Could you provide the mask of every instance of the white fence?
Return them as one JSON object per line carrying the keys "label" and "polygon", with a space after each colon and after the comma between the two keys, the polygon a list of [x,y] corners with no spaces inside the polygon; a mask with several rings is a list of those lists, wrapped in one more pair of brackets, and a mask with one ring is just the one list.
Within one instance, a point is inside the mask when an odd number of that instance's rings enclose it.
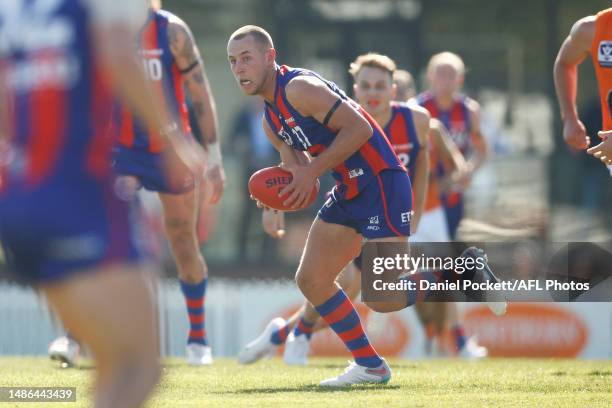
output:
{"label": "white fence", "polygon": [[[612,359],[612,303],[545,303],[534,304],[517,303],[510,306],[508,315],[496,319],[478,304],[462,304],[466,327],[491,349],[493,355],[542,357],[549,356]],[[210,282],[206,305],[206,327],[215,356],[235,356],[241,346],[256,336],[272,317],[289,314],[302,303],[301,297],[293,282],[247,282],[225,281],[213,278]],[[44,355],[50,341],[62,332],[44,304],[34,291],[7,285],[0,285],[0,355]],[[358,306],[370,337],[381,353],[409,358],[423,357],[424,334],[412,308],[389,316],[370,312],[364,307]],[[176,281],[163,281],[159,285],[160,336],[163,354],[167,356],[183,356],[188,324],[183,298]],[[330,331],[322,331],[313,337],[313,352],[322,355],[344,355],[345,351]]]}

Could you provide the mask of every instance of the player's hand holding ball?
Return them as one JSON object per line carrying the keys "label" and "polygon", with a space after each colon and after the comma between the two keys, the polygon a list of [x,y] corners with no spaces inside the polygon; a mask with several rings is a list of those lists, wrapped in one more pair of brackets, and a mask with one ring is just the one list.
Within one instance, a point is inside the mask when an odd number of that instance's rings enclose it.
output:
{"label": "player's hand holding ball", "polygon": [[[279,197],[285,198],[282,205],[287,206],[294,210],[304,209],[311,204],[316,198],[316,194],[319,188],[319,182],[317,177],[310,166],[298,164],[289,165],[282,162],[281,168],[291,173],[293,177],[291,182],[278,193]],[[309,199],[313,196],[313,200]]]}
{"label": "player's hand holding ball", "polygon": [[256,200],[259,208],[268,208],[281,211],[297,211],[308,207],[315,201],[319,190],[320,184],[317,178],[310,175],[306,170],[308,166],[299,166],[288,166],[287,170],[278,166],[265,168],[258,171],[252,175],[249,181],[249,191],[252,199]]}

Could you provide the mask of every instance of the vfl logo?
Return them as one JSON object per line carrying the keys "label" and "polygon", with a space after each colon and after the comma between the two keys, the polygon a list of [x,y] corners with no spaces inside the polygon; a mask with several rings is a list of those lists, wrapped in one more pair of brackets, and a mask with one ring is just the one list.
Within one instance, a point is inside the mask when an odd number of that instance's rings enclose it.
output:
{"label": "vfl logo", "polygon": [[369,217],[369,224],[366,228],[367,230],[378,231],[380,230],[379,222],[380,224],[380,222],[378,214],[377,216]]}
{"label": "vfl logo", "polygon": [[601,41],[598,48],[598,61],[600,66],[609,68],[612,67],[612,41]]}

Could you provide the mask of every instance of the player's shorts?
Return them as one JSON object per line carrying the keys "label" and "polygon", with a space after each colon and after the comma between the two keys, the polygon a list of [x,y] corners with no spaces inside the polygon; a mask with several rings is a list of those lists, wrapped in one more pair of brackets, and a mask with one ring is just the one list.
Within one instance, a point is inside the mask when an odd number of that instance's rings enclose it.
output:
{"label": "player's shorts", "polygon": [[338,198],[334,188],[331,195],[318,213],[319,218],[326,222],[343,225],[352,228],[366,239],[384,238],[410,235],[410,222],[412,207],[412,194],[409,176],[405,171],[397,170],[385,170],[371,180],[358,195],[350,200]]}
{"label": "player's shorts", "polygon": [[77,180],[50,183],[33,191],[15,192],[0,198],[0,235],[10,277],[21,282],[31,284],[44,284],[58,282],[79,273],[112,263],[136,263],[142,260],[144,255],[139,244],[140,231],[136,230],[137,224],[132,222],[138,210],[134,203],[119,200],[114,194],[111,179],[103,184],[81,178]]}
{"label": "player's shorts", "polygon": [[446,217],[443,207],[441,206],[423,213],[419,222],[416,233],[410,237],[410,242],[446,242],[450,241]]}
{"label": "player's shorts", "polygon": [[183,194],[193,190],[195,185],[193,178],[190,174],[186,175],[185,179],[175,183],[171,182],[165,174],[163,156],[160,154],[156,154],[138,150],[129,149],[118,145],[114,150],[113,165],[116,173],[120,175],[130,175],[138,178],[143,187],[150,191],[172,194]]}

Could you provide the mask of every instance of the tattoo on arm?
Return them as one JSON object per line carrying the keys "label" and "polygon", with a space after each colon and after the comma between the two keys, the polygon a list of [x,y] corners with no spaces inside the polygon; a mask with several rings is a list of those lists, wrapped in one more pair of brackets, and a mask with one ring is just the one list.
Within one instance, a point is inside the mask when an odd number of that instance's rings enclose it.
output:
{"label": "tattoo on arm", "polygon": [[168,27],[168,38],[170,43],[170,47],[180,69],[184,69],[199,61],[200,59],[199,51],[197,50],[193,36],[188,27],[182,21],[178,20],[179,21],[171,21]]}
{"label": "tattoo on arm", "polygon": [[206,114],[206,110],[203,102],[193,102],[193,108],[196,115],[197,116],[203,116]]}
{"label": "tattoo on arm", "polygon": [[202,85],[205,83],[205,79],[203,74],[200,69],[191,76],[191,79],[195,81],[197,84]]}

